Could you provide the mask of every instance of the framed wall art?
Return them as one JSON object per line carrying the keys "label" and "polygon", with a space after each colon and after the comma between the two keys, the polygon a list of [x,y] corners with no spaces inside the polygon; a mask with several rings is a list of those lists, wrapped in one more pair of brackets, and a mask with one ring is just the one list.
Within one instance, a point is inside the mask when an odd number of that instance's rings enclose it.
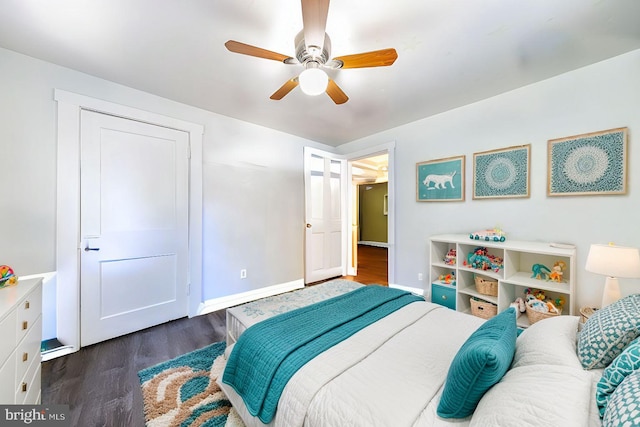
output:
{"label": "framed wall art", "polygon": [[416,185],[417,191],[417,201],[464,201],[465,195],[464,181],[465,163],[465,156],[453,157],[433,160],[417,163],[416,168],[417,181]]}
{"label": "framed wall art", "polygon": [[525,198],[530,196],[529,190],[530,150],[530,144],[482,152],[474,153],[473,174],[473,199],[504,198]]}
{"label": "framed wall art", "polygon": [[628,129],[624,127],[563,138],[548,140],[548,164],[547,195],[554,196],[605,195],[626,194],[627,188],[627,137]]}

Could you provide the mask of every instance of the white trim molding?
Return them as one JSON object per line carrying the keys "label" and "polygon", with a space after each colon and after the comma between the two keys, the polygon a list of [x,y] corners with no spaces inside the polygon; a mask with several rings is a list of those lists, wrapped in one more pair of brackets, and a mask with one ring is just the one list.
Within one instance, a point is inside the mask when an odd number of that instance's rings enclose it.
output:
{"label": "white trim molding", "polygon": [[189,228],[189,287],[190,291],[188,307],[185,307],[185,314],[195,316],[202,298],[202,152],[204,126],[151,112],[57,89],[54,90],[54,99],[57,103],[58,117],[57,200],[56,247],[57,295],[56,309],[58,338],[65,346],[66,351],[73,352],[80,349],[80,236],[80,111],[84,109],[183,131],[189,134],[190,151]]}
{"label": "white trim molding", "polygon": [[357,244],[360,245],[372,246],[376,247],[387,248],[389,247],[389,244],[385,242],[365,241],[358,241]]}
{"label": "white trim molding", "polygon": [[210,313],[249,302],[259,299],[268,297],[299,289],[304,288],[304,279],[298,279],[298,280],[245,292],[217,298],[210,299],[201,303],[198,308],[198,315]]}
{"label": "white trim molding", "polygon": [[426,297],[424,289],[420,288],[411,287],[395,284],[391,284],[390,282],[389,286],[390,288],[394,288],[403,290],[421,296]]}

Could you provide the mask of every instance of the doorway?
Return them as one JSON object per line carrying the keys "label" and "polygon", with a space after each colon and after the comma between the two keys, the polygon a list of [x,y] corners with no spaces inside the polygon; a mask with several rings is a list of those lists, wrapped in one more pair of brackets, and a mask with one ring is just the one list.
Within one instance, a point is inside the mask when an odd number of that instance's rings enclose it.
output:
{"label": "doorway", "polygon": [[352,191],[350,203],[352,208],[351,235],[352,240],[350,262],[350,274],[347,278],[366,284],[389,284],[389,155],[385,152],[349,161]]}
{"label": "doorway", "polygon": [[189,153],[188,176],[190,184],[188,201],[189,207],[189,227],[188,316],[197,315],[202,298],[202,145],[204,130],[203,126],[143,110],[56,89],[53,94],[57,104],[58,133],[57,180],[56,266],[57,276],[56,322],[58,339],[64,345],[60,351],[50,354],[50,359],[80,350],[80,252],[84,253],[80,233],[80,119],[82,110],[89,110],[187,132],[189,136]]}

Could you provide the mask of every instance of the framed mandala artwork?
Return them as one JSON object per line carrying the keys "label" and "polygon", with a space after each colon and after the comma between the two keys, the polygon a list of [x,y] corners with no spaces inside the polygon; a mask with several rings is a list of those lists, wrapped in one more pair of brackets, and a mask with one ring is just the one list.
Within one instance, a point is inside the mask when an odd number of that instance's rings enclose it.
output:
{"label": "framed mandala artwork", "polygon": [[473,172],[473,199],[504,198],[526,198],[530,196],[529,192],[530,144],[526,145],[516,146],[484,152],[474,153]]}
{"label": "framed mandala artwork", "polygon": [[548,196],[554,196],[604,195],[626,194],[627,188],[627,128],[618,128],[603,131],[550,140],[548,142]]}

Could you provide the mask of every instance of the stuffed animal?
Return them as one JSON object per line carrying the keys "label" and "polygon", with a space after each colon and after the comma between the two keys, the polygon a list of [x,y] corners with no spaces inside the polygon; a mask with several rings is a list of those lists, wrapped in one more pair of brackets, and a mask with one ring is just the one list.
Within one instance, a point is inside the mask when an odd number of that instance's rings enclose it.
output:
{"label": "stuffed animal", "polygon": [[555,262],[551,272],[548,280],[552,281],[561,282],[563,281],[563,272],[566,267],[566,263],[563,261],[558,261],[556,262]]}
{"label": "stuffed animal", "polygon": [[533,278],[541,280],[549,280],[549,273],[551,273],[551,270],[549,268],[542,264],[534,264],[532,267],[532,274],[531,278]]}

